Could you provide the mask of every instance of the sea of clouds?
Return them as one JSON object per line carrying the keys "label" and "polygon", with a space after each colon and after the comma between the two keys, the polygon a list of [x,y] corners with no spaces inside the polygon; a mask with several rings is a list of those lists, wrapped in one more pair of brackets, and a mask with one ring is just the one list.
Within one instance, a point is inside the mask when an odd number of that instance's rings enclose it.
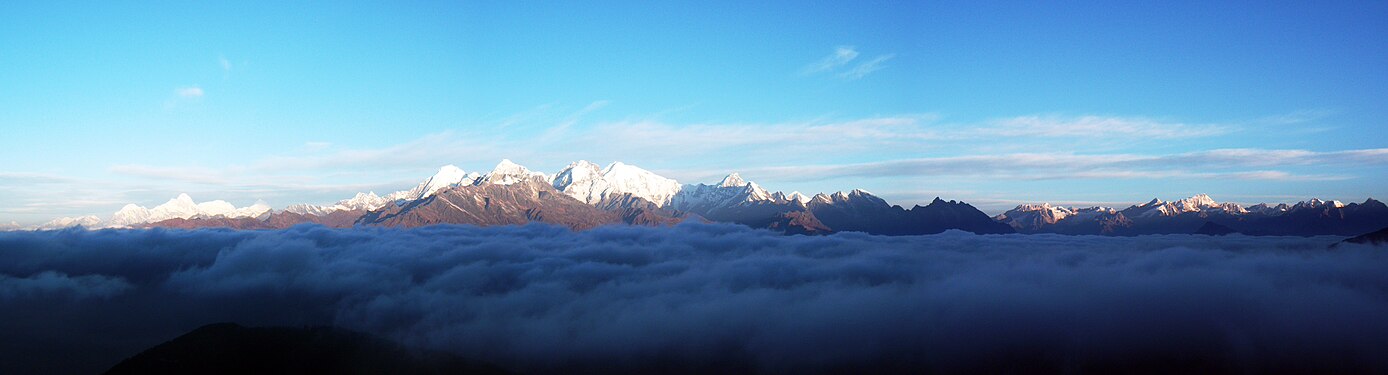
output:
{"label": "sea of clouds", "polygon": [[439,349],[525,372],[938,372],[1122,372],[1139,368],[1181,372],[1303,371],[1332,373],[1388,372],[1388,250],[1357,245],[1327,249],[1338,237],[1286,237],[979,235],[957,232],[926,236],[890,237],[845,233],[826,236],[786,236],[734,225],[687,223],[672,227],[616,226],[578,232],[547,225],[502,227],[438,226],[411,229],[298,227],[280,231],[180,230],[0,232],[0,373],[90,373],[102,371],[124,358],[209,322],[236,322],[246,325],[335,325],[374,334],[420,348]]}

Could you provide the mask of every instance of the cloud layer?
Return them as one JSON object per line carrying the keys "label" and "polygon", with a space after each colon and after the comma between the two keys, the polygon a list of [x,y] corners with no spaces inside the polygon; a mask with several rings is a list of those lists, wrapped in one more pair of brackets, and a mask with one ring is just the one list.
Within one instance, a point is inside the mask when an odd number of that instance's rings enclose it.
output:
{"label": "cloud layer", "polygon": [[685,224],[671,228],[611,227],[576,233],[550,226],[335,230],[308,226],[281,231],[77,231],[0,233],[0,305],[0,323],[3,372],[96,372],[139,350],[206,323],[228,320],[250,325],[338,325],[525,371],[651,372],[753,370],[773,372],[853,371],[944,372],[1031,370],[1111,372],[1146,366],[1179,372],[1302,370],[1335,373],[1388,370],[1388,321],[1388,253],[1359,246],[1325,250],[1336,238],[1149,236],[1134,238],[946,234],[916,237],[880,237],[849,233],[818,237],[788,237],[731,225]]}

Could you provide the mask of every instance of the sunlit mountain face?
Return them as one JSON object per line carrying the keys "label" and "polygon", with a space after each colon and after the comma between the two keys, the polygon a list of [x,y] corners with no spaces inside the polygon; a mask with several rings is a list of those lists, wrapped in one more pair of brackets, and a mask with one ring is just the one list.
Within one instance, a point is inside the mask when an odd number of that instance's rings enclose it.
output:
{"label": "sunlit mountain face", "polygon": [[494,4],[467,1],[444,3],[0,3],[0,374],[181,373],[791,374],[1388,373],[1388,206],[1379,200],[1388,195],[1388,90],[1388,4],[873,3],[606,3]]}

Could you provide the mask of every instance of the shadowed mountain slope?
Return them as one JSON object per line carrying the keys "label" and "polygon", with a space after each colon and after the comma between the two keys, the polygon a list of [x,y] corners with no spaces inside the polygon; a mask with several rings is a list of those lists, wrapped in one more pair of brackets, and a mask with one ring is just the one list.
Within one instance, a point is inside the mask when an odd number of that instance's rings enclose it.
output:
{"label": "shadowed mountain slope", "polygon": [[252,328],[229,323],[207,325],[144,351],[115,365],[105,374],[507,374],[505,370],[488,364],[471,361],[447,353],[409,349],[389,341],[364,334],[330,327],[298,328]]}

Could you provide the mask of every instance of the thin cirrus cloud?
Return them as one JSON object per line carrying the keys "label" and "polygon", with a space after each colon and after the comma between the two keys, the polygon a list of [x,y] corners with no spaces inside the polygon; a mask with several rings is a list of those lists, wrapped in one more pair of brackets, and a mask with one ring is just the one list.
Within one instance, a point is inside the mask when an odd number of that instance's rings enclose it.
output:
{"label": "thin cirrus cloud", "polygon": [[840,73],[839,77],[850,80],[860,79],[885,67],[884,63],[893,58],[896,54],[885,54],[862,63],[847,71]]}
{"label": "thin cirrus cloud", "polygon": [[[736,149],[739,153],[760,153],[780,159],[800,151],[869,152],[890,149],[922,150],[965,145],[1008,146],[1031,146],[1050,138],[1102,140],[1107,146],[1146,142],[1152,139],[1186,139],[1215,136],[1238,131],[1238,124],[1192,124],[1133,117],[1077,116],[1024,116],[989,120],[973,123],[953,123],[931,114],[875,117],[835,121],[818,120],[775,123],[709,123],[679,124],[650,120],[634,120],[600,123],[569,135],[566,139],[611,143],[633,154],[684,152],[700,155]],[[701,139],[692,144],[688,139]],[[720,137],[706,137],[717,133]]]}
{"label": "thin cirrus cloud", "polygon": [[1060,116],[1038,116],[1034,115],[1008,118],[993,121],[987,126],[978,128],[979,133],[996,136],[1025,137],[1032,136],[1055,137],[1077,137],[1098,138],[1127,137],[1133,139],[1148,139],[1152,138],[1169,139],[1201,137],[1219,135],[1233,131],[1234,126],[1219,124],[1189,124],[1173,122],[1166,122],[1145,118],[1093,116],[1066,117]]}
{"label": "thin cirrus cloud", "polygon": [[232,70],[233,66],[232,62],[224,56],[219,56],[218,61],[219,65],[224,72],[229,72]]}
{"label": "thin cirrus cloud", "polygon": [[858,64],[846,70],[840,68],[848,66],[860,56],[860,52],[853,46],[840,46],[835,48],[834,52],[816,62],[812,63],[801,69],[801,74],[810,75],[822,73],[837,72],[835,76],[847,80],[854,80],[862,78],[885,67],[884,63],[893,58],[896,54],[883,54]]}
{"label": "thin cirrus cloud", "polygon": [[802,69],[802,74],[812,74],[832,70],[847,64],[859,56],[859,53],[854,46],[840,46],[835,48],[834,52],[815,63],[809,65]]}
{"label": "thin cirrus cloud", "polygon": [[[1229,179],[1255,181],[1335,181],[1363,177],[1363,169],[1388,164],[1388,149],[1325,151],[1286,149],[1236,148],[1171,152],[1126,147],[1161,140],[1195,140],[1237,133],[1253,125],[1241,123],[1190,123],[1141,117],[1107,116],[1029,115],[956,123],[934,114],[898,115],[841,120],[821,119],[767,123],[672,123],[655,119],[561,123],[607,104],[598,101],[569,115],[515,124],[537,133],[499,132],[464,128],[432,134],[403,143],[374,148],[308,147],[297,151],[264,156],[238,164],[195,168],[123,164],[108,168],[108,172],[158,185],[195,186],[207,191],[225,191],[242,197],[255,191],[280,197],[331,191],[348,194],[347,185],[402,188],[441,165],[454,164],[483,172],[503,157],[549,173],[574,160],[622,161],[638,165],[683,182],[711,182],[734,170],[770,182],[821,182],[845,177],[908,178],[927,176],[955,176],[967,179],[1074,180]],[[1079,139],[1106,146],[1078,153],[1043,146]],[[918,157],[927,151],[940,157]],[[857,187],[832,185],[825,189]]]}
{"label": "thin cirrus cloud", "polygon": [[190,86],[188,87],[182,87],[175,89],[175,93],[178,97],[187,98],[198,98],[204,96],[204,91],[201,87],[195,86]]}
{"label": "thin cirrus cloud", "polygon": [[[1184,178],[1228,178],[1252,180],[1288,180],[1311,181],[1342,180],[1353,177],[1336,174],[1320,174],[1302,175],[1262,168],[1292,167],[1314,165],[1373,166],[1388,164],[1388,149],[1369,149],[1320,152],[1301,150],[1223,149],[1164,155],[1036,153],[1027,154],[981,155],[908,159],[863,163],[811,166],[797,166],[762,168],[752,171],[759,175],[788,180],[809,180],[849,176],[877,177],[940,176],[973,176],[1027,179],[1139,179]],[[1225,169],[1218,171],[1208,171],[1203,169]],[[1172,165],[1183,168],[1173,170]]]}
{"label": "thin cirrus cloud", "polygon": [[[751,160],[785,160],[785,155],[814,154],[830,151],[843,155],[868,155],[885,150],[917,150],[935,148],[944,140],[952,144],[1034,144],[1036,138],[1093,138],[1112,143],[1153,139],[1173,139],[1214,136],[1237,130],[1235,125],[1166,122],[1138,117],[1064,116],[1026,116],[989,120],[973,124],[953,124],[942,121],[939,115],[924,114],[877,117],[835,121],[816,120],[774,123],[707,123],[677,124],[652,120],[626,120],[588,125],[564,123],[544,131],[542,137],[524,137],[506,133],[460,130],[431,134],[405,143],[377,148],[308,148],[306,153],[274,155],[223,170],[193,169],[195,173],[173,172],[161,167],[125,165],[112,168],[112,172],[131,175],[171,177],[190,182],[222,181],[228,175],[306,171],[362,166],[407,169],[468,162],[490,163],[501,158],[535,162],[564,163],[577,159],[630,161],[632,155],[643,155],[653,161],[686,159],[704,155],[742,155]],[[721,160],[733,164],[722,167],[753,168],[765,166],[740,160]],[[703,175],[677,172],[686,177]]]}

